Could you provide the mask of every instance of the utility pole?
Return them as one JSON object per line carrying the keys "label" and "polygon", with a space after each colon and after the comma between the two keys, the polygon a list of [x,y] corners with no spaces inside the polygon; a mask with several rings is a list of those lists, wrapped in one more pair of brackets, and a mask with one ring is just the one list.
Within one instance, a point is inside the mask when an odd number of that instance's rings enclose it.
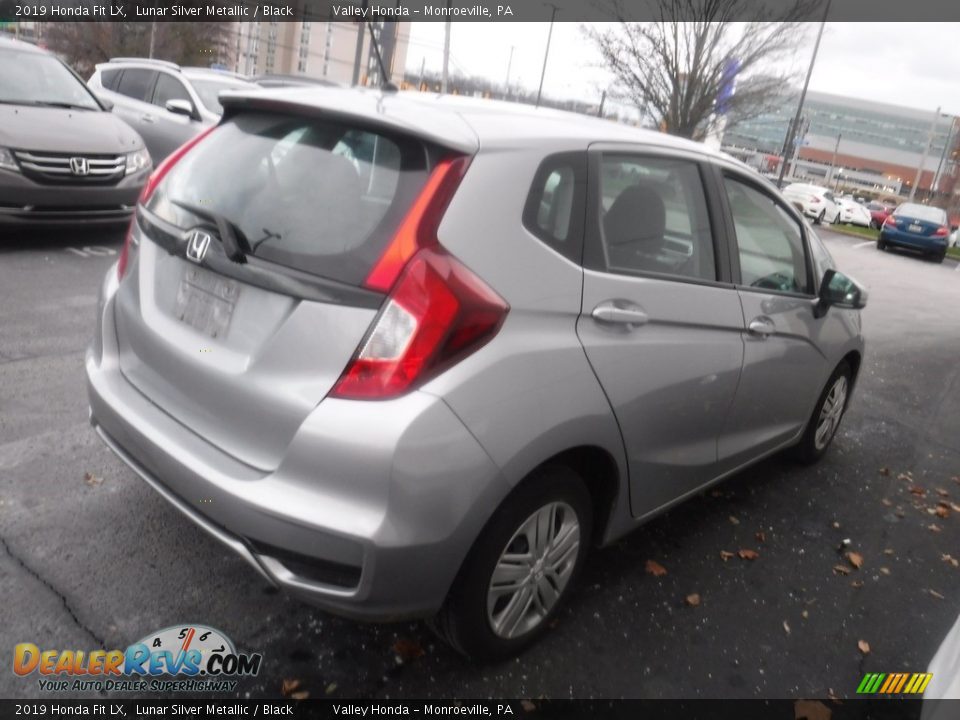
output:
{"label": "utility pole", "polygon": [[425,66],[425,57],[423,57],[421,62],[421,66],[419,76],[418,85],[417,87],[418,91],[422,91]]}
{"label": "utility pole", "polygon": [[796,168],[799,157],[800,149],[803,140],[809,131],[809,118],[801,117],[800,129],[795,140],[791,163],[792,174],[795,178],[797,174]]}
{"label": "utility pole", "polygon": [[831,161],[829,173],[827,183],[828,187],[834,176],[834,170],[836,163],[839,146],[842,134],[838,133],[833,154]]}
{"label": "utility pole", "polygon": [[955,115],[951,121],[950,129],[942,151],[936,174],[935,174],[933,182],[933,188],[936,193],[938,189],[941,177],[941,171],[948,149],[952,144],[957,117]]}
{"label": "utility pole", "polygon": [[150,36],[149,53],[148,58],[154,58],[155,49],[156,23],[154,20],[151,24]]}
{"label": "utility pole", "polygon": [[777,188],[782,188],[786,165],[786,154],[791,147],[800,122],[801,115],[810,79],[815,63],[825,24],[832,0],[827,0],[823,17],[821,21],[813,51],[795,116],[788,129],[781,154],[782,160],[777,184]]}
{"label": "utility pole", "polygon": [[507,100],[510,96],[510,75],[512,64],[512,60],[514,52],[515,46],[511,45],[507,68],[505,84],[506,90]]}
{"label": "utility pole", "polygon": [[[352,80],[352,86],[358,85],[360,80],[362,55],[364,40],[364,22],[357,22],[357,32],[354,65]],[[368,0],[364,0],[362,6],[365,11],[368,5]]]}
{"label": "utility pole", "polygon": [[559,8],[555,5],[551,3],[544,3],[551,6],[552,10],[550,23],[544,57],[542,72],[536,102],[536,107],[539,107],[541,100],[542,90],[546,71],[549,52],[552,35],[552,31],[556,14]]}
{"label": "utility pole", "polygon": [[[443,58],[441,93],[447,93],[448,89],[449,73],[450,40],[451,38],[451,27],[452,23],[449,20],[445,22],[445,32]],[[451,0],[447,0],[447,8],[451,8]]]}
{"label": "utility pole", "polygon": [[603,113],[604,107],[607,91],[603,90],[599,107],[598,112],[598,117],[603,117]]}
{"label": "utility pole", "polygon": [[912,202],[915,198],[917,189],[921,181],[924,165],[930,150],[938,119],[939,119],[941,109],[939,106],[935,111],[928,135],[928,139],[918,167],[916,177],[910,192],[909,199]]}

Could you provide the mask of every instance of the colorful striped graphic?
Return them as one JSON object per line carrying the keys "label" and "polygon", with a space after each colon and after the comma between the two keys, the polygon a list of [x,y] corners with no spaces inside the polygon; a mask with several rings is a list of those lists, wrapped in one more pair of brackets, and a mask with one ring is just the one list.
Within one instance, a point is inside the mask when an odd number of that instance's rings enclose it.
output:
{"label": "colorful striped graphic", "polygon": [[932,678],[932,673],[867,673],[856,690],[857,694],[922,694]]}

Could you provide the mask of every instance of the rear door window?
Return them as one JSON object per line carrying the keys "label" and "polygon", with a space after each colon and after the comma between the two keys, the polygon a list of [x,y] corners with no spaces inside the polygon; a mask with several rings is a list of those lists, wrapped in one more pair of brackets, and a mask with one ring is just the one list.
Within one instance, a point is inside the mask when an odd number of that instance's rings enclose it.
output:
{"label": "rear door window", "polygon": [[116,90],[120,75],[120,70],[116,69],[106,69],[101,72],[100,78],[101,86],[109,90],[114,91]]}
{"label": "rear door window", "polygon": [[582,152],[556,154],[546,158],[536,172],[523,212],[523,224],[528,230],[555,250],[574,262],[581,263],[586,189],[586,154]]}
{"label": "rear door window", "polygon": [[168,101],[173,100],[184,100],[193,105],[190,96],[182,82],[164,73],[160,73],[158,76],[152,99],[153,104],[165,108]]}
{"label": "rear door window", "polygon": [[117,86],[117,92],[133,99],[148,102],[149,102],[157,72],[140,68],[128,68],[123,71]]}
{"label": "rear door window", "polygon": [[256,257],[353,285],[361,285],[387,246],[402,219],[425,182],[428,170],[427,150],[418,140],[332,121],[263,113],[245,113],[228,120],[177,164],[151,198],[147,208],[169,222],[187,230],[203,221],[176,203],[186,203],[224,217],[235,226]]}

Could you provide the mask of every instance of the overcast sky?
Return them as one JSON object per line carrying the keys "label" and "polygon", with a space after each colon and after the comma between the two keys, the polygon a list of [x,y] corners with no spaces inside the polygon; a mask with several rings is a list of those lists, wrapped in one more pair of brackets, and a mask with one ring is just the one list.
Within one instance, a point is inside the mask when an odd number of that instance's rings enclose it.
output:
{"label": "overcast sky", "polygon": [[[943,112],[960,115],[960,24],[952,23],[827,23],[810,86],[814,90],[891,103],[932,112],[940,105]],[[538,87],[549,26],[545,23],[452,23],[451,71],[488,77],[502,83],[506,80],[511,48],[510,81],[533,91]],[[574,98],[596,102],[611,81],[591,43],[584,36],[582,23],[555,23],[543,93],[560,98]],[[442,22],[413,22],[406,68],[416,74],[424,60],[427,69],[441,70],[444,27]],[[809,23],[806,43],[794,60],[801,81],[812,51],[817,23]]]}

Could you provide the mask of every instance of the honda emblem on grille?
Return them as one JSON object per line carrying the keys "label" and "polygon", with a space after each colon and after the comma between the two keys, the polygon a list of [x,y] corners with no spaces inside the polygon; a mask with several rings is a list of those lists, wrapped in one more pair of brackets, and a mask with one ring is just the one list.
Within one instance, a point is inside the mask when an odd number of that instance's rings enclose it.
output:
{"label": "honda emblem on grille", "polygon": [[211,240],[211,236],[205,232],[195,229],[188,233],[187,237],[186,254],[187,258],[199,264],[202,262]]}
{"label": "honda emblem on grille", "polygon": [[88,159],[84,157],[71,157],[69,163],[72,174],[78,176],[85,176],[89,174],[89,166]]}

